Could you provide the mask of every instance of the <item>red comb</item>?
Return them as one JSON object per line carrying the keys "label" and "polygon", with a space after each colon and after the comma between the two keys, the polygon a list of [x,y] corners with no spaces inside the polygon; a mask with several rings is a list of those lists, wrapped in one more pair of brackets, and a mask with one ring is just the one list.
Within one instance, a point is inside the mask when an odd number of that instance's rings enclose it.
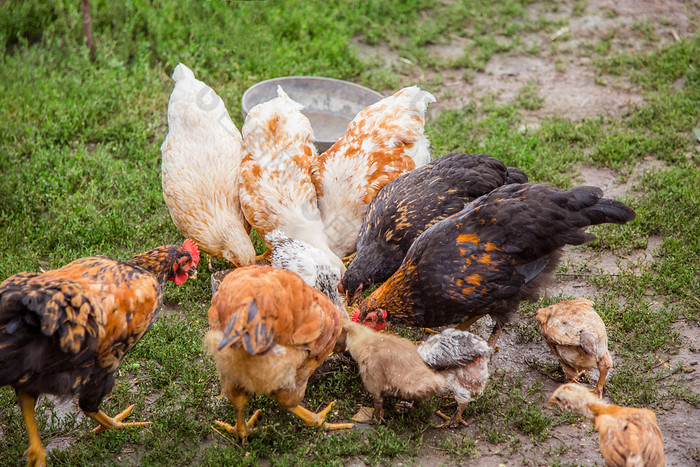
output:
{"label": "red comb", "polygon": [[357,309],[353,312],[352,317],[352,321],[359,322],[360,311],[361,310]]}
{"label": "red comb", "polygon": [[195,268],[199,261],[199,251],[197,246],[191,239],[187,239],[184,241],[183,248],[191,255]]}

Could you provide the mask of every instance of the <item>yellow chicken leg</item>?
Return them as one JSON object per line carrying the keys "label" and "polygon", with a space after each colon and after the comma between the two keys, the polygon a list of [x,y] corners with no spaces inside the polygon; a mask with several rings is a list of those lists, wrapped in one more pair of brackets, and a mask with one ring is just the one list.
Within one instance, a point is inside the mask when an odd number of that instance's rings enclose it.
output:
{"label": "yellow chicken leg", "polygon": [[237,415],[236,423],[235,427],[226,422],[218,420],[214,421],[217,425],[223,428],[230,433],[238,436],[242,439],[242,443],[245,444],[248,436],[258,430],[254,426],[262,412],[259,408],[246,423],[245,418],[245,414],[242,412]]}
{"label": "yellow chicken leg", "polygon": [[462,419],[462,413],[466,407],[466,403],[465,405],[459,405],[456,411],[451,418],[441,412],[437,410],[436,414],[445,420],[445,423],[440,424],[435,427],[437,428],[452,427],[456,428],[461,424],[468,427],[467,422]]}
{"label": "yellow chicken leg", "polygon": [[34,409],[36,398],[33,396],[17,390],[17,396],[27,429],[29,438],[29,446],[25,453],[28,458],[27,466],[42,467],[46,466],[46,455],[41,441],[36,422]]}
{"label": "yellow chicken leg", "polygon": [[290,412],[298,416],[308,426],[321,427],[327,430],[347,429],[351,428],[355,425],[351,423],[329,423],[325,422],[325,418],[335,404],[333,400],[325,409],[318,413],[314,413],[299,405],[295,407],[288,409]]}
{"label": "yellow chicken leg", "polygon": [[272,255],[272,251],[269,247],[265,252],[255,257],[255,261],[256,265],[259,261],[268,261],[268,258]]}
{"label": "yellow chicken leg", "polygon": [[487,315],[485,314],[480,314],[478,315],[473,315],[466,318],[458,325],[455,328],[455,329],[463,331],[468,329],[477,321],[481,318]]}
{"label": "yellow chicken leg", "polygon": [[151,425],[152,422],[135,422],[121,423],[131,412],[136,405],[132,405],[114,417],[110,417],[100,410],[97,412],[84,412],[90,417],[99,423],[100,425],[93,430],[94,435],[95,434],[111,429],[121,429],[131,427],[139,427]]}
{"label": "yellow chicken leg", "polygon": [[218,420],[214,421],[217,425],[225,429],[230,433],[238,436],[242,439],[242,443],[245,444],[248,436],[256,431],[254,426],[262,411],[259,409],[254,413],[248,421],[245,420],[245,407],[250,397],[245,394],[227,394],[229,400],[236,410],[236,425],[233,426],[228,423]]}

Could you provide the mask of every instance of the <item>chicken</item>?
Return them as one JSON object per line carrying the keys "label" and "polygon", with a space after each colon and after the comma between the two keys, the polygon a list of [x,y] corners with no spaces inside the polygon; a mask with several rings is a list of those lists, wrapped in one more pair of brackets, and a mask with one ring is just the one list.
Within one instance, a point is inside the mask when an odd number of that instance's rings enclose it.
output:
{"label": "chicken", "polygon": [[554,354],[559,360],[565,374],[569,381],[577,382],[580,375],[597,364],[600,374],[596,387],[596,393],[602,398],[603,386],[607,375],[612,366],[612,360],[608,350],[607,334],[604,322],[592,307],[593,302],[587,298],[581,297],[574,300],[564,301],[548,307],[539,309],[536,316],[541,334]]}
{"label": "chicken", "polygon": [[191,238],[202,250],[210,255],[223,258],[237,266],[249,265],[255,261],[255,251],[249,235],[250,227],[243,214],[238,197],[238,177],[242,156],[241,135],[230,118],[224,103],[210,87],[195,78],[191,70],[180,63],[172,74],[175,84],[168,106],[168,123],[169,131],[161,147],[162,157],[162,186],[164,199],[173,221],[180,232],[187,238]]}
{"label": "chicken", "polygon": [[311,161],[318,156],[313,141],[313,131],[309,120],[299,110],[303,107],[291,99],[278,86],[278,97],[256,106],[250,111],[242,128],[244,155],[241,165],[240,196],[243,211],[247,219],[264,240],[272,230],[278,229],[293,238],[299,239],[324,251],[342,273],[346,268],[342,261],[331,251],[319,210],[316,190],[311,179]]}
{"label": "chicken", "polygon": [[123,262],[100,256],[88,257],[74,261],[63,267],[40,274],[23,272],[10,277],[0,284],[0,386],[14,386],[29,435],[28,465],[45,466],[45,454],[34,416],[35,401],[40,394],[63,396],[79,395],[79,408],[100,424],[97,431],[147,425],[147,422],[122,423],[133,409],[133,405],[112,419],[99,409],[101,401],[113,389],[116,372],[124,356],[142,337],[157,317],[165,283],[171,279],[177,285],[184,284],[189,277],[196,277],[196,267],[199,257],[196,245],[190,240],[186,240],[184,246],[168,245],[143,253]]}
{"label": "chicken", "polygon": [[449,419],[441,414],[447,421],[443,426],[457,427],[460,423],[467,425],[462,419],[462,414],[468,403],[483,393],[489,378],[489,370],[488,366],[493,352],[484,339],[466,331],[460,331],[453,328],[447,328],[440,333],[432,335],[418,346],[417,350],[422,360],[430,367],[445,377],[446,381],[446,386],[454,396],[458,406],[453,416]]}
{"label": "chicken", "polygon": [[313,165],[312,177],[318,196],[318,204],[331,250],[341,258],[355,252],[357,235],[370,202],[385,185],[401,175],[425,164],[430,160],[429,142],[424,133],[424,119],[428,104],[435,102],[435,98],[429,93],[411,85],[361,111],[349,125],[346,133],[330,148],[316,159]]}
{"label": "chicken", "polygon": [[342,327],[346,330],[345,343],[353,359],[357,362],[363,384],[373,398],[374,404],[373,419],[384,422],[383,396],[387,395],[409,400],[422,400],[445,391],[446,383],[444,376],[428,367],[421,358],[414,344],[407,339],[392,334],[380,333],[360,324],[347,320]]}
{"label": "chicken", "polygon": [[665,465],[665,459],[662,434],[657,424],[655,413],[649,409],[624,407],[606,403],[584,387],[575,383],[569,383],[561,386],[555,390],[549,402],[557,405],[566,410],[574,411],[593,420],[595,424],[595,429],[600,433],[600,449],[606,465],[610,467],[630,467],[634,466],[661,467]]}
{"label": "chicken", "polygon": [[544,185],[511,184],[496,189],[472,202],[462,211],[429,227],[411,246],[400,268],[367,298],[353,314],[353,319],[379,330],[386,325],[386,320],[416,326],[441,326],[462,322],[458,328],[464,329],[488,313],[496,323],[488,342],[494,347],[503,326],[523,299],[535,299],[539,290],[559,262],[561,249],[565,244],[580,245],[596,237],[584,231],[587,226],[610,222],[625,223],[635,218],[634,211],[621,202],[602,197],[602,190],[596,187],[585,186],[564,190]]}
{"label": "chicken", "polygon": [[362,291],[373,284],[385,281],[397,270],[414,240],[429,227],[441,220],[464,209],[465,204],[505,184],[527,182],[527,176],[516,168],[507,168],[500,160],[484,154],[449,153],[392,181],[382,189],[370,204],[357,238],[357,254],[343,278],[343,286],[350,302],[358,298]]}
{"label": "chicken", "polygon": [[300,405],[305,394],[308,378],[332,351],[342,328],[340,313],[330,300],[322,293],[306,285],[298,274],[265,266],[250,266],[234,270],[225,277],[212,300],[208,315],[211,329],[205,336],[205,347],[214,356],[222,387],[222,392],[236,409],[236,426],[220,421],[216,423],[246,441],[261,411],[259,409],[246,423],[245,416],[245,405],[253,393],[270,395],[283,407],[303,420],[306,425],[332,429],[351,428],[352,424],[331,424],[324,421],[334,402],[318,414],[311,412]]}
{"label": "chicken", "polygon": [[326,253],[302,241],[288,237],[278,230],[274,230],[266,236],[266,241],[273,246],[271,257],[271,264],[273,268],[290,270],[300,275],[306,284],[322,292],[345,314],[345,306],[339,288],[341,277],[340,270],[332,264]]}

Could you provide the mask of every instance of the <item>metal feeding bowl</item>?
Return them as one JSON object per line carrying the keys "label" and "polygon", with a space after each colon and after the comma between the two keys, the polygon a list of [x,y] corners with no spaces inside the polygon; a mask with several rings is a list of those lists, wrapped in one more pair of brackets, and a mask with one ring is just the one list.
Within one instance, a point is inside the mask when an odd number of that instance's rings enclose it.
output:
{"label": "metal feeding bowl", "polygon": [[360,111],[383,98],[381,94],[366,87],[342,80],[321,77],[303,76],[296,76],[271,79],[256,84],[248,89],[242,97],[242,110],[244,118],[254,106],[277,97],[277,85],[281,86],[290,98],[305,106],[302,111],[310,120],[315,136],[315,144],[319,153],[323,153],[331,146],[346,132],[348,124]]}

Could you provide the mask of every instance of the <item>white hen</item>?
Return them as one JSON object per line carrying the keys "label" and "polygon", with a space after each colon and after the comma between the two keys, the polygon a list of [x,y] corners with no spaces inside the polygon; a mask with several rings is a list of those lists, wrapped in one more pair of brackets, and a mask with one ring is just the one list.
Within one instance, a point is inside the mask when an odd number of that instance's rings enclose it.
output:
{"label": "white hen", "polygon": [[241,135],[231,120],[222,99],[208,86],[195,78],[193,72],[182,63],[174,69],[173,77],[175,84],[168,106],[168,133],[161,147],[162,155],[162,180],[163,196],[174,223],[183,236],[190,238],[199,245],[200,249],[213,256],[222,257],[238,266],[245,266],[254,262],[255,251],[249,236],[250,227],[243,216],[238,195],[238,179],[240,163],[242,158]]}
{"label": "white hen", "polygon": [[439,334],[433,335],[418,346],[418,353],[427,365],[445,377],[447,387],[452,393],[458,405],[457,410],[445,425],[454,427],[461,423],[466,424],[462,419],[462,414],[468,403],[483,393],[489,377],[488,365],[492,354],[492,350],[484,339],[469,332],[449,328],[444,330]]}

